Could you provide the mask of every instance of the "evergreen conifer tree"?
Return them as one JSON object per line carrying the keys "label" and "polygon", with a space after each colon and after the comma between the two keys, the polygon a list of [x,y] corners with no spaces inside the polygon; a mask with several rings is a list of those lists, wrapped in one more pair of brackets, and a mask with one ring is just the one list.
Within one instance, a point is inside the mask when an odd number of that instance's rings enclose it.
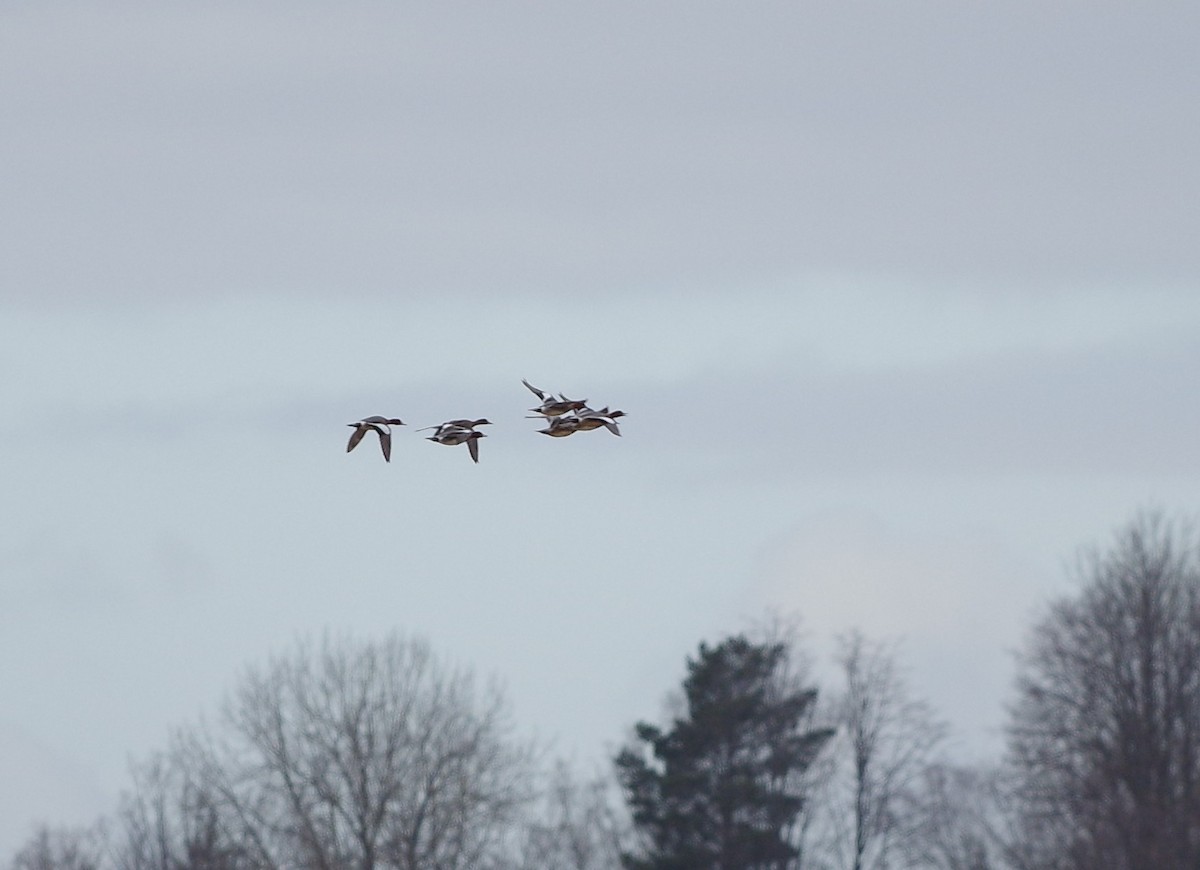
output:
{"label": "evergreen conifer tree", "polygon": [[807,727],[817,690],[800,688],[785,673],[789,649],[784,643],[755,643],[739,634],[712,648],[702,643],[683,683],[687,715],[675,720],[669,732],[641,721],[635,728],[640,746],[628,747],[614,759],[634,824],[644,843],[643,853],[621,856],[627,870],[782,870],[794,866],[799,850],[789,835],[804,806],[804,774],[833,731]]}

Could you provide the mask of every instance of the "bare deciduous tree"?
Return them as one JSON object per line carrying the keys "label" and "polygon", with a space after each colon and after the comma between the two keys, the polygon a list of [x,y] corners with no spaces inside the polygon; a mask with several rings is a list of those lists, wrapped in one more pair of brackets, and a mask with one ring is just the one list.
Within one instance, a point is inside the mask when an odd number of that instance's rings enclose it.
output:
{"label": "bare deciduous tree", "polygon": [[221,744],[193,742],[191,755],[201,761],[202,779],[228,810],[242,842],[251,842],[270,866],[298,865],[329,870],[384,867],[405,869],[483,867],[496,855],[530,795],[530,751],[513,740],[506,704],[495,687],[479,689],[470,673],[441,665],[425,643],[393,636],[379,644],[354,644],[346,641],[299,645],[291,655],[273,660],[265,669],[250,671],[226,709],[226,722],[233,739]]}
{"label": "bare deciduous tree", "polygon": [[830,753],[836,765],[823,789],[820,845],[834,866],[857,869],[890,867],[891,856],[912,850],[919,832],[912,803],[921,777],[947,730],[925,702],[912,698],[891,646],[869,640],[857,629],[840,638],[837,660],[843,681],[842,691],[832,708],[832,716],[839,729]]}
{"label": "bare deciduous tree", "polygon": [[997,770],[990,768],[972,767],[947,763],[935,763],[925,767],[907,810],[911,815],[907,822],[916,828],[909,854],[910,865],[933,870],[990,870],[1001,865],[1003,851],[999,829],[1003,822]]}
{"label": "bare deciduous tree", "polygon": [[178,756],[159,754],[133,771],[134,787],[123,799],[116,816],[116,841],[112,849],[114,870],[255,870],[259,866],[253,853],[236,840],[224,821],[216,795],[202,785]]}
{"label": "bare deciduous tree", "polygon": [[1014,853],[1021,866],[1031,868],[1107,868],[1113,870],[1195,868],[1200,865],[1200,554],[1190,533],[1156,515],[1142,515],[1121,532],[1109,552],[1091,552],[1081,563],[1082,591],[1055,603],[1034,630],[1023,658],[1009,728],[1010,763],[1016,779],[1021,826]]}
{"label": "bare deciduous tree", "polygon": [[617,808],[619,796],[615,794],[616,783],[610,778],[601,777],[580,782],[565,763],[559,761],[550,772],[543,794],[543,810],[527,827],[519,866],[525,870],[619,870],[621,850],[629,836],[628,821]]}
{"label": "bare deciduous tree", "polygon": [[101,825],[92,828],[76,829],[40,827],[26,844],[14,857],[10,865],[11,870],[98,870],[105,866],[105,831]]}

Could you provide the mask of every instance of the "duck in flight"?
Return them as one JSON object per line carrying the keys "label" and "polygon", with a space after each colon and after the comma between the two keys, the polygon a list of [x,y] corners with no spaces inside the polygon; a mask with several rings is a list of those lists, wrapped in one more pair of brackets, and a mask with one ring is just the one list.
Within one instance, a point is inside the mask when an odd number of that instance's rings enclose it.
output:
{"label": "duck in flight", "polygon": [[[455,420],[439,426],[433,437],[428,435],[427,439],[443,445],[454,446],[466,443],[472,460],[478,464],[478,440],[486,436],[470,427],[454,425]],[[476,426],[482,424],[477,421],[467,421],[474,422]]]}
{"label": "duck in flight", "polygon": [[566,437],[571,435],[580,430],[582,422],[581,418],[574,416],[559,416],[551,418],[547,427],[536,431],[552,437]]}
{"label": "duck in flight", "polygon": [[460,419],[447,421],[436,426],[424,427],[415,431],[426,431],[432,429],[436,429],[435,436],[456,428],[460,429],[473,430],[478,426],[485,425],[492,425],[490,421],[485,418],[474,419],[476,420]]}
{"label": "duck in flight", "polygon": [[346,451],[350,452],[359,444],[368,431],[373,431],[378,434],[381,448],[385,461],[390,462],[391,444],[391,426],[405,425],[402,420],[395,418],[387,418],[376,415],[346,425],[354,428],[347,445]]}
{"label": "duck in flight", "polygon": [[577,431],[588,431],[603,427],[607,428],[612,434],[619,436],[621,434],[615,418],[625,416],[625,412],[619,410],[609,411],[607,406],[599,410],[585,408],[574,412],[579,421],[576,427]]}
{"label": "duck in flight", "polygon": [[570,400],[560,393],[557,398],[553,395],[535,387],[526,380],[522,379],[523,384],[543,402],[539,408],[528,409],[542,416],[551,418],[558,417],[568,412],[585,408],[587,400]]}

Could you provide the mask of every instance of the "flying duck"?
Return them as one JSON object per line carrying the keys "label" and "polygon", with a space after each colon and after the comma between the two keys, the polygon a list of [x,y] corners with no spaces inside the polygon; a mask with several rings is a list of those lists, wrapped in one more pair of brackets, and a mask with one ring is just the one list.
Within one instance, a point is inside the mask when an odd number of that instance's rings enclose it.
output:
{"label": "flying duck", "polygon": [[391,444],[390,426],[405,425],[402,420],[395,418],[387,418],[375,415],[347,425],[354,428],[346,448],[347,452],[353,451],[368,431],[374,431],[378,434],[381,448],[385,461],[390,462]]}
{"label": "flying duck", "polygon": [[[478,440],[486,435],[470,428],[458,426],[449,426],[449,428],[441,428],[432,436],[428,436],[427,439],[443,445],[452,446],[466,443],[472,460],[478,464]],[[450,424],[442,424],[446,426]]]}
{"label": "flying duck", "polygon": [[575,412],[579,422],[576,427],[579,431],[588,431],[603,427],[607,428],[612,434],[620,436],[619,428],[614,419],[626,414],[621,410],[609,412],[606,407],[598,411],[586,408]]}
{"label": "flying duck", "polygon": [[554,437],[566,437],[579,430],[583,421],[579,417],[567,416],[559,416],[551,419],[547,428],[536,430],[539,432]]}
{"label": "flying duck", "polygon": [[542,401],[542,406],[528,410],[545,417],[558,417],[568,412],[586,407],[587,400],[570,400],[560,393],[557,398],[553,394],[547,393],[533,386],[526,380],[522,379],[522,383]]}
{"label": "flying duck", "polygon": [[435,435],[440,434],[448,430],[457,428],[459,429],[474,430],[476,426],[487,425],[492,425],[490,421],[485,418],[481,418],[473,420],[461,419],[447,421],[436,426],[424,427],[415,431],[426,431],[432,429],[436,430]]}

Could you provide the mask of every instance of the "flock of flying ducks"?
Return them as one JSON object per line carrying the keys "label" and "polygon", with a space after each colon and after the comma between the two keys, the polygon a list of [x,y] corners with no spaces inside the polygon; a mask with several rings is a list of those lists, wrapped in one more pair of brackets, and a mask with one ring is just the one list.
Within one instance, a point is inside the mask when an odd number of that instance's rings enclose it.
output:
{"label": "flock of flying ducks", "polygon": [[[540,390],[522,378],[522,382],[541,402],[541,406],[529,409],[534,415],[525,419],[539,419],[547,423],[547,427],[536,431],[552,437],[566,437],[577,432],[605,428],[614,435],[621,436],[616,419],[626,415],[622,410],[611,410],[606,406],[598,410],[589,408],[586,400],[571,400],[561,393],[556,395]],[[486,436],[476,427],[492,424],[486,417],[474,420],[460,419],[447,421],[436,426],[425,427],[416,431],[436,430],[426,439],[447,446],[467,445],[472,460],[478,464],[479,440]],[[377,434],[385,461],[390,462],[391,448],[391,427],[405,425],[401,419],[374,415],[346,425],[354,428],[345,451],[351,452],[370,430]]]}

